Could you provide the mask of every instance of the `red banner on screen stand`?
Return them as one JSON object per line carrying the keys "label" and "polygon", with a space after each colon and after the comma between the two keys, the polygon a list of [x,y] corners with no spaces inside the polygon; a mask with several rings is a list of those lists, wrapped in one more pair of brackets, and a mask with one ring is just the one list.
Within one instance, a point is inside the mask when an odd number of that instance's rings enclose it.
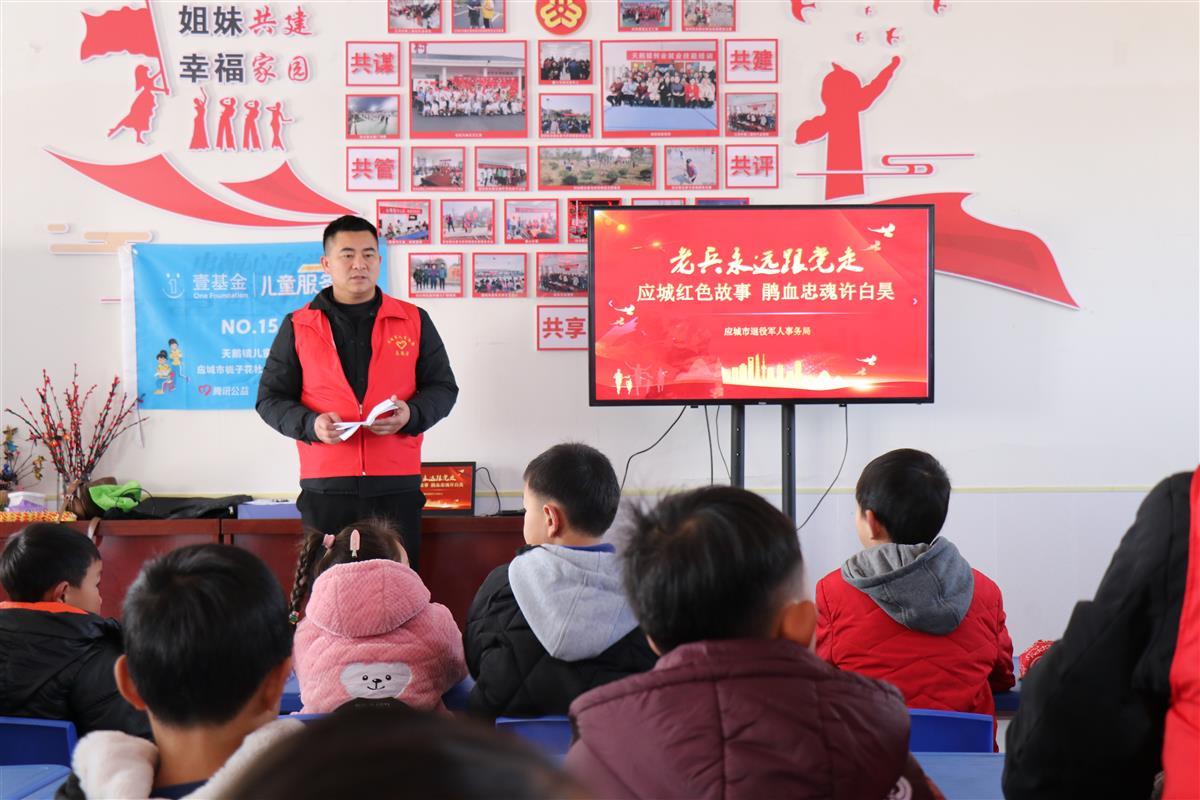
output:
{"label": "red banner on screen stand", "polygon": [[829,206],[688,209],[660,208],[597,209],[593,217],[594,340],[592,400],[597,403],[770,402],[921,401],[931,399],[929,209]]}

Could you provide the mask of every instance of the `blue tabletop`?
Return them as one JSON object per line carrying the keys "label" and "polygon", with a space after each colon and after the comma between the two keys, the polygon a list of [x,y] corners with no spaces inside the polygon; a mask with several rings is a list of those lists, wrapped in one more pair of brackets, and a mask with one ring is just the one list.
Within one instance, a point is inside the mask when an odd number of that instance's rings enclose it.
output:
{"label": "blue tabletop", "polygon": [[22,800],[30,795],[43,796],[35,793],[48,787],[56,788],[69,776],[70,769],[61,765],[22,765],[20,766],[0,766],[0,800]]}
{"label": "blue tabletop", "polygon": [[1003,800],[1001,783],[1004,761],[1004,754],[968,753],[913,753],[925,772],[939,788],[948,800]]}

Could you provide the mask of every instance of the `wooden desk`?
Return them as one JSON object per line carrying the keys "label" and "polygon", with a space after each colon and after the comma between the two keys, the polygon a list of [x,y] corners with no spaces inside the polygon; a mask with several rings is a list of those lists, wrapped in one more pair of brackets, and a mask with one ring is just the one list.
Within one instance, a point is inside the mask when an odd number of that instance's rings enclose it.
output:
{"label": "wooden desk", "polygon": [[[104,565],[101,587],[104,615],[118,617],[125,593],[146,559],[185,545],[221,542],[249,549],[265,561],[280,582],[284,592],[290,594],[296,566],[301,530],[299,520],[180,520],[102,521],[97,528]],[[421,574],[435,601],[448,606],[461,627],[465,625],[466,613],[478,587],[493,568],[510,560],[522,543],[522,516],[498,517],[424,517],[422,521]],[[24,523],[0,523],[0,542],[23,527]],[[86,533],[88,522],[74,522],[69,526]]]}

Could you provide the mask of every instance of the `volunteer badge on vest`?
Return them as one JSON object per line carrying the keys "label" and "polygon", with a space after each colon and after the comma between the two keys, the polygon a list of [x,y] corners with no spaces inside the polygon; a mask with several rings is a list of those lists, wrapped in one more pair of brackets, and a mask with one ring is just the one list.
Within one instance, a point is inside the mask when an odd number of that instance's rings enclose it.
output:
{"label": "volunteer badge on vest", "polygon": [[409,355],[416,342],[410,337],[406,335],[398,335],[390,338],[388,342],[394,346],[396,355],[400,357],[405,357]]}
{"label": "volunteer badge on vest", "polygon": [[568,35],[574,33],[581,27],[587,16],[587,0],[538,0],[536,7],[536,17],[543,28],[551,34],[562,35]]}

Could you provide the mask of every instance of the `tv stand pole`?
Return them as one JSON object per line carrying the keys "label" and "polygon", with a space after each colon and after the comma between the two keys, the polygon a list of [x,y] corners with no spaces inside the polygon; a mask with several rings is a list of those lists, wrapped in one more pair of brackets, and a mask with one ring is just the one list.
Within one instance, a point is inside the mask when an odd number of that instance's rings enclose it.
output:
{"label": "tv stand pole", "polygon": [[796,489],[795,428],[795,404],[782,404],[781,409],[782,500],[782,512],[795,523],[796,519]]}
{"label": "tv stand pole", "polygon": [[731,452],[730,462],[731,480],[731,485],[743,489],[745,485],[745,404],[734,404],[730,407],[731,415],[731,424],[730,428],[731,442],[730,448]]}

